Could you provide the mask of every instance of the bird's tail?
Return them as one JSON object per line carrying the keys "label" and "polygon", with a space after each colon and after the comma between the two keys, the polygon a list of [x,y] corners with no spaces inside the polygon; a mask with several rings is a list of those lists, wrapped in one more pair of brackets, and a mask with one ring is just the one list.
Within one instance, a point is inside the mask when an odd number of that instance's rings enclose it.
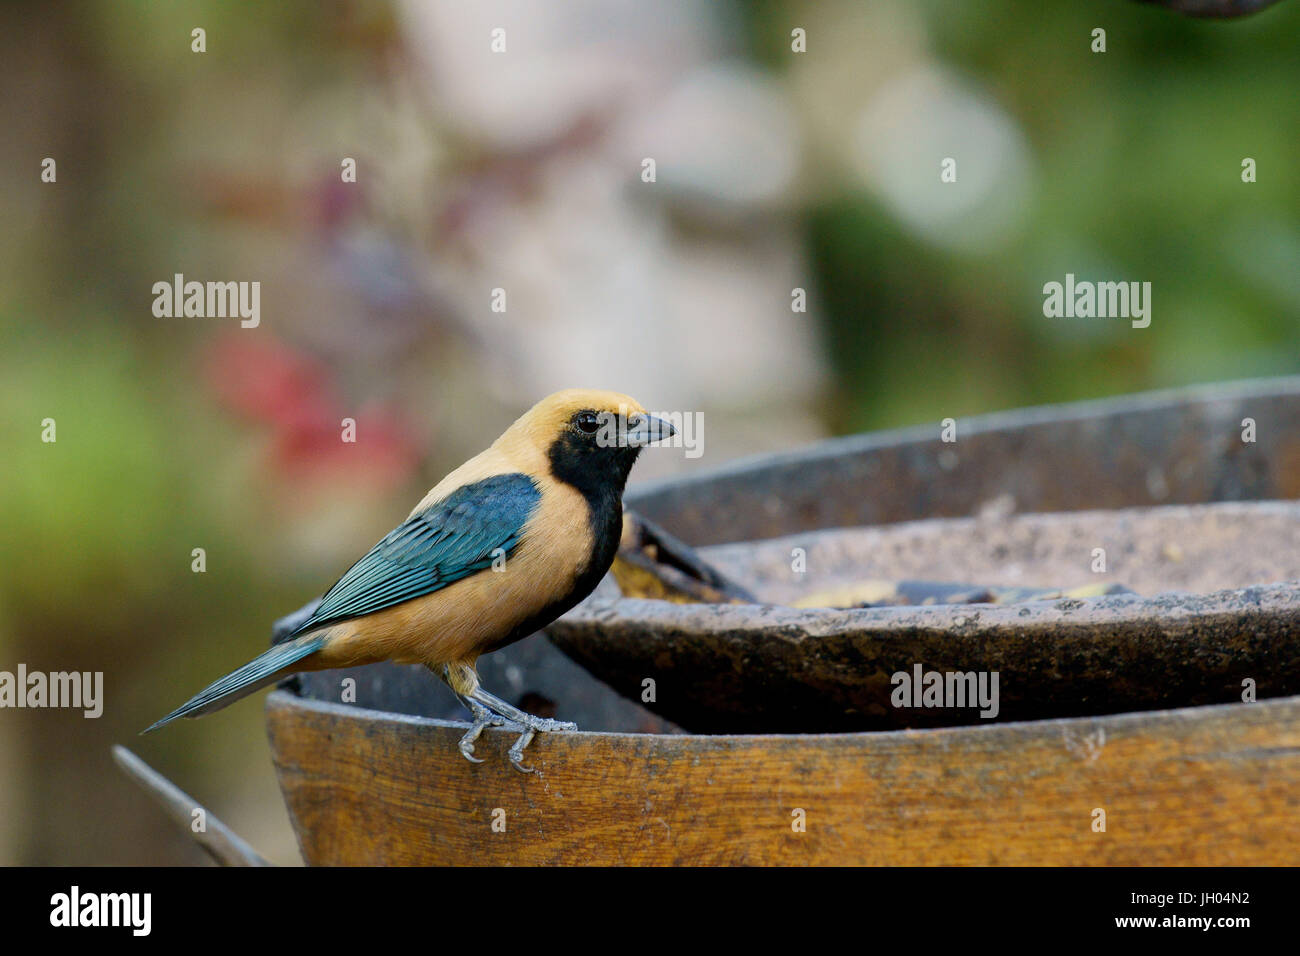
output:
{"label": "bird's tail", "polygon": [[220,709],[294,672],[296,663],[319,650],[326,642],[326,634],[314,634],[297,638],[275,646],[233,672],[211,684],[175,710],[146,729],[141,733],[149,733],[180,717],[195,718]]}

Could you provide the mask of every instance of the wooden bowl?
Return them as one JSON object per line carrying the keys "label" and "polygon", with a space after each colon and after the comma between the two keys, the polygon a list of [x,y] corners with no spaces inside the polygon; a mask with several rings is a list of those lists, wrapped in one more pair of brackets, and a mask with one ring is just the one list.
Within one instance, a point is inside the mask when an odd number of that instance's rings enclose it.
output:
{"label": "wooden bowl", "polygon": [[485,764],[467,763],[455,746],[466,725],[313,701],[278,690],[267,701],[274,762],[305,861],[313,865],[667,865],[768,864],[1295,865],[1300,856],[1300,699],[1076,719],[919,731],[817,735],[714,736],[588,733],[543,736],[526,752],[536,774],[519,774],[504,759],[513,734],[485,731],[477,749]]}

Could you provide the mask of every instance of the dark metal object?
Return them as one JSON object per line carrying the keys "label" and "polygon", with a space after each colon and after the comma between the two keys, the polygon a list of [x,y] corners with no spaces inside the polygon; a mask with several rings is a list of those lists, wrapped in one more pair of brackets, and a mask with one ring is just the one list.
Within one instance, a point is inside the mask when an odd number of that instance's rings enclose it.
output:
{"label": "dark metal object", "polygon": [[978,706],[926,708],[893,706],[894,674],[922,672],[998,672],[998,721],[1046,719],[1241,701],[1244,680],[1253,680],[1267,697],[1300,692],[1300,590],[1292,584],[1202,595],[1168,594],[1152,598],[1125,596],[1038,604],[818,610],[762,606],[681,605],[642,601],[593,601],[555,627],[566,653],[625,693],[637,692],[647,676],[656,680],[658,711],[694,733],[840,732],[982,724]]}
{"label": "dark metal object", "polygon": [[702,559],[698,552],[671,535],[665,529],[628,510],[624,515],[623,530],[618,551],[611,571],[624,595],[689,603],[753,603],[756,599],[748,590]]}
{"label": "dark metal object", "polygon": [[[681,729],[635,702],[640,696],[625,697],[615,692],[552,645],[543,633],[531,637],[479,659],[478,670],[483,684],[499,696],[539,716],[574,721],[580,728],[645,733],[675,733]],[[303,696],[322,701],[351,704],[364,708],[425,717],[467,721],[470,715],[441,680],[423,666],[385,663],[361,667],[300,674],[286,682]]]}
{"label": "dark metal object", "polygon": [[[238,866],[261,867],[273,865],[225,824],[132,752],[118,744],[112,748],[112,755],[121,770],[161,805],[171,819],[186,830],[199,846],[217,863],[224,866]],[[203,825],[202,830],[195,830],[196,811],[202,811]]]}
{"label": "dark metal object", "polygon": [[[940,442],[940,424],[833,440],[789,454],[752,459],[706,473],[634,487],[626,494],[627,505],[693,546],[762,539],[822,528],[874,525],[925,518],[968,516],[996,499],[1009,495],[1017,511],[1054,511],[1300,497],[1300,378],[1282,378],[1014,411],[957,420],[957,442]],[[1256,421],[1258,442],[1241,442],[1242,418]]]}

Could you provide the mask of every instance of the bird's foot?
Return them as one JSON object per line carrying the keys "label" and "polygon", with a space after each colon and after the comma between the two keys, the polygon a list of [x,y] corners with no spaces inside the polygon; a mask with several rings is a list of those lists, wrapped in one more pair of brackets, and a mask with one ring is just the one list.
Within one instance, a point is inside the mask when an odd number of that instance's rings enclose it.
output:
{"label": "bird's foot", "polygon": [[476,701],[461,698],[474,717],[474,722],[471,728],[459,741],[459,750],[466,759],[473,763],[483,763],[483,758],[474,757],[474,744],[484,729],[489,726],[504,726],[507,722],[504,718],[497,715]]}
{"label": "bird's foot", "polygon": [[522,762],[523,751],[532,741],[537,733],[566,732],[576,731],[578,726],[574,723],[534,717],[525,714],[529,718],[527,722],[516,721],[526,728],[524,733],[519,737],[509,750],[508,755],[510,762],[515,769],[523,773],[531,773],[535,770]]}
{"label": "bird's foot", "polygon": [[517,739],[508,752],[509,760],[516,770],[525,773],[534,772],[533,768],[522,763],[523,750],[531,743],[537,733],[566,732],[576,731],[578,726],[574,723],[533,716],[488,693],[481,688],[474,689],[471,699],[514,724],[524,728],[524,733]]}

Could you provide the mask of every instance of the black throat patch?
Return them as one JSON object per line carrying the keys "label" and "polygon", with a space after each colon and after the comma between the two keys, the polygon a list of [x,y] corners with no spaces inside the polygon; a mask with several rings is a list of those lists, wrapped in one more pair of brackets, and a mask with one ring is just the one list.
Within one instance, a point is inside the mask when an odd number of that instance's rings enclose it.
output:
{"label": "black throat patch", "polygon": [[592,536],[592,552],[569,593],[555,600],[525,621],[500,641],[485,649],[485,653],[510,644],[535,632],[564,614],[592,592],[612,565],[622,533],[622,495],[628,476],[641,447],[600,447],[592,440],[567,432],[550,445],[548,456],[552,474],[556,479],[578,490],[589,508],[589,524]]}
{"label": "black throat patch", "polygon": [[600,446],[592,439],[567,431],[550,445],[548,456],[552,474],[558,480],[576,489],[583,497],[589,507],[589,520],[594,542],[593,562],[599,566],[597,580],[607,571],[615,553],[622,528],[622,494],[629,474],[641,450],[639,446]]}

